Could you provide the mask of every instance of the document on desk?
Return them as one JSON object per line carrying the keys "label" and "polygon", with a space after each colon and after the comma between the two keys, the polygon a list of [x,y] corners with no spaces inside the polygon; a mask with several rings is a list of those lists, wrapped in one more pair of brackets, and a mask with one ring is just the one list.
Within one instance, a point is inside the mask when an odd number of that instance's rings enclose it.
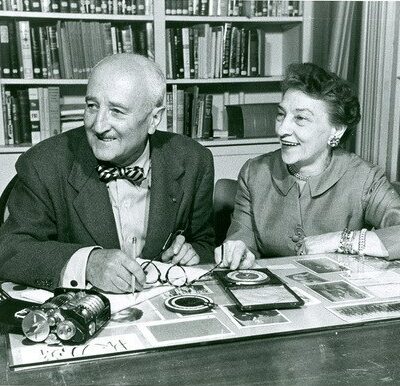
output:
{"label": "document on desk", "polygon": [[[168,285],[154,285],[140,292],[124,294],[118,294],[102,293],[110,300],[111,312],[112,314],[132,306],[136,305],[170,290],[175,287]],[[1,283],[1,287],[3,291],[13,298],[41,304],[53,296],[52,292],[41,289],[33,288],[10,282]],[[204,269],[196,267],[184,267],[189,282],[196,279],[208,271]],[[154,262],[154,263],[160,271],[161,277],[165,277],[167,270],[171,267],[171,263]],[[145,260],[137,258],[139,264],[145,261]]]}

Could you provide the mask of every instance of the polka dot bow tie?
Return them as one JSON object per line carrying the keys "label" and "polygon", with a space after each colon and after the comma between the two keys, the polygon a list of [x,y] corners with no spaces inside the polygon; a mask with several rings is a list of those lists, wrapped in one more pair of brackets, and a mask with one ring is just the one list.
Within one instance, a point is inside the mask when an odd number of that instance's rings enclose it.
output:
{"label": "polka dot bow tie", "polygon": [[145,179],[144,174],[143,168],[137,166],[131,167],[115,167],[102,165],[98,165],[96,168],[101,181],[106,183],[118,179],[126,179],[135,184],[139,184]]}

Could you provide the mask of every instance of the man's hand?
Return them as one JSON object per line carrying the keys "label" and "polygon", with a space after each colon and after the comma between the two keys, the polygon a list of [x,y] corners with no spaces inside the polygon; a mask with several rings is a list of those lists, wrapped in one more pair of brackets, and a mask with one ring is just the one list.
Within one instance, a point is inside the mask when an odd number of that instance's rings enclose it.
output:
{"label": "man's hand", "polygon": [[241,269],[246,269],[250,268],[254,265],[255,261],[255,255],[248,249],[243,241],[239,240],[230,240],[223,243],[223,249],[222,246],[216,248],[214,254],[216,264],[222,263],[219,266],[229,268],[233,270],[240,268]]}
{"label": "man's hand", "polygon": [[200,259],[196,252],[193,248],[191,244],[185,242],[185,237],[182,235],[178,235],[173,242],[169,248],[163,253],[161,258],[163,262],[167,262],[171,260],[171,264],[188,265],[194,265],[199,263]]}
{"label": "man's hand", "polygon": [[130,258],[119,249],[94,249],[90,254],[87,262],[86,277],[89,282],[94,286],[106,292],[119,293],[133,292],[132,284],[132,275],[135,276],[135,289],[141,291],[146,280],[145,274],[139,264],[134,260]]}

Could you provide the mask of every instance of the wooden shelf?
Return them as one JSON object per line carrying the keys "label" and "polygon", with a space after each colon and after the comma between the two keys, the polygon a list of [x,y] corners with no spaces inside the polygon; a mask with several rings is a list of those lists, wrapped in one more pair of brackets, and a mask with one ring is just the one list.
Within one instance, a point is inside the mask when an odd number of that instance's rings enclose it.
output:
{"label": "wooden shelf", "polygon": [[29,12],[0,11],[0,18],[25,19],[52,19],[61,20],[59,19],[68,20],[108,20],[123,21],[140,22],[153,21],[153,15],[130,15],[108,14],[92,14],[70,13],[63,13]]}
{"label": "wooden shelf", "polygon": [[[272,76],[270,77],[249,77],[227,78],[218,78],[196,79],[168,79],[166,84],[221,84],[226,83],[230,84],[235,83],[248,83],[261,82],[266,83],[279,82],[283,80],[283,76]],[[89,81],[86,79],[24,79],[4,78],[0,80],[0,84],[5,85],[86,85]]]}
{"label": "wooden shelf", "polygon": [[5,85],[86,85],[89,81],[86,79],[20,79],[4,78],[0,80],[0,84]]}
{"label": "wooden shelf", "polygon": [[226,83],[230,84],[235,83],[243,83],[266,82],[279,82],[283,80],[283,76],[271,76],[269,77],[239,77],[217,78],[195,79],[168,79],[166,84],[219,84]]}
{"label": "wooden shelf", "polygon": [[9,145],[7,146],[0,146],[0,154],[21,154],[27,151],[31,146],[29,145]]}
{"label": "wooden shelf", "polygon": [[278,24],[297,23],[303,22],[303,16],[293,17],[257,17],[235,16],[229,16],[231,17],[223,16],[174,16],[167,15],[165,18],[166,22],[187,22],[200,23],[198,22],[207,23],[219,23],[224,22],[247,23],[274,23]]}

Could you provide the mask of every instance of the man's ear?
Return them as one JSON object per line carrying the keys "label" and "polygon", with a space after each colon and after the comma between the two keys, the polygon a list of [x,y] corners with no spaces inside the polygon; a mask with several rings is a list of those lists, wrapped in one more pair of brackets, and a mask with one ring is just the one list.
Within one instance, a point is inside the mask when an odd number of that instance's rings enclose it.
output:
{"label": "man's ear", "polygon": [[154,134],[154,133],[156,130],[162,119],[163,114],[165,109],[165,106],[160,106],[162,107],[157,107],[152,110],[150,117],[150,122],[148,130],[148,134]]}
{"label": "man's ear", "polygon": [[347,129],[347,126],[345,125],[339,125],[341,126],[336,126],[332,128],[332,130],[331,134],[336,137],[336,138],[341,139],[341,138],[344,134]]}

